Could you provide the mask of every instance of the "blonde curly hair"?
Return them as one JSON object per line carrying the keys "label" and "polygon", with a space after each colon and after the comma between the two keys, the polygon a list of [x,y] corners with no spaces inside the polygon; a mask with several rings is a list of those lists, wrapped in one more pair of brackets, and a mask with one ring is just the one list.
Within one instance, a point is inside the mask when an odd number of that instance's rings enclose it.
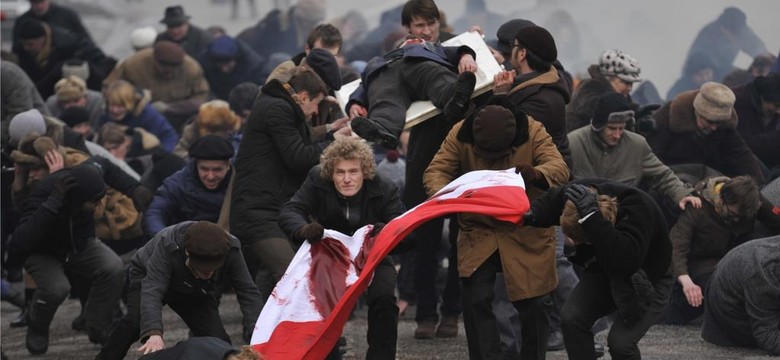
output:
{"label": "blonde curly hair", "polygon": [[337,139],[324,150],[320,158],[321,170],[320,175],[325,179],[332,179],[334,168],[337,162],[341,160],[359,160],[364,178],[369,179],[373,179],[376,174],[376,168],[373,151],[363,140],[351,137]]}

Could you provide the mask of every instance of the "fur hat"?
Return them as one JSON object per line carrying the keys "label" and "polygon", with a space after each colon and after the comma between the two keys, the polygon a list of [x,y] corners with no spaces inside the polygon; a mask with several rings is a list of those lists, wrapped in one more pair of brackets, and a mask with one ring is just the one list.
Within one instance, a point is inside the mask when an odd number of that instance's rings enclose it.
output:
{"label": "fur hat", "polygon": [[10,144],[15,146],[19,144],[20,140],[30,133],[35,133],[39,135],[46,134],[46,125],[42,114],[36,109],[30,109],[30,110],[20,113],[14,116],[9,124],[8,131]]}
{"label": "fur hat", "polygon": [[514,19],[506,22],[499,27],[496,34],[497,40],[497,49],[502,53],[507,54],[511,54],[513,42],[519,30],[525,27],[535,25],[532,21],[523,19]]}
{"label": "fur hat", "polygon": [[230,141],[219,135],[206,135],[195,141],[188,149],[188,154],[190,158],[202,160],[228,160],[232,158],[234,154],[234,149]]}
{"label": "fur hat", "polygon": [[638,61],[629,55],[619,50],[608,49],[601,54],[599,62],[599,68],[602,74],[606,76],[615,76],[625,81],[632,82],[638,82],[642,80],[639,76],[641,70]]}
{"label": "fur hat", "polygon": [[73,75],[65,77],[57,82],[54,87],[58,102],[71,102],[79,99],[85,96],[87,87],[85,80]]}
{"label": "fur hat", "polygon": [[65,158],[65,151],[56,144],[54,140],[49,137],[35,133],[31,133],[27,135],[20,141],[18,149],[13,151],[11,155],[12,160],[21,166],[34,168],[37,167],[46,166],[44,158],[47,153],[52,150],[59,151]]}
{"label": "fur hat", "polygon": [[63,78],[71,76],[75,76],[85,81],[89,80],[90,74],[89,65],[86,61],[79,59],[75,58],[67,61],[63,64],[61,69]]}
{"label": "fur hat", "polygon": [[515,37],[519,43],[548,63],[554,62],[557,58],[557,49],[553,36],[545,29],[535,25],[531,25],[522,28],[518,31]]}
{"label": "fur hat", "polygon": [[199,221],[190,225],[185,231],[182,246],[185,250],[192,267],[201,271],[214,271],[218,269],[223,265],[228,254],[231,248],[231,243],[230,238],[226,232],[216,224],[206,221]]}
{"label": "fur hat", "polygon": [[594,111],[591,121],[591,126],[594,131],[600,131],[609,123],[628,123],[634,120],[634,112],[629,101],[626,96],[615,92],[610,92],[600,97]]}
{"label": "fur hat", "polygon": [[209,134],[220,134],[227,133],[239,130],[241,126],[241,120],[230,108],[230,104],[223,100],[212,100],[201,105],[199,111],[197,119],[198,129],[198,135],[203,136]]}
{"label": "fur hat", "polygon": [[138,50],[151,47],[154,43],[157,37],[158,33],[155,27],[149,26],[138,28],[133,30],[130,35],[130,42],[132,47],[136,50]]}
{"label": "fur hat", "polygon": [[341,79],[341,75],[337,60],[329,51],[319,48],[315,48],[310,51],[306,58],[306,65],[316,72],[319,77],[324,81],[329,88],[336,91],[340,90],[342,84]]}
{"label": "fur hat", "polygon": [[154,58],[159,62],[168,65],[180,65],[184,60],[185,52],[180,45],[171,41],[164,40],[156,42],[153,46]]}
{"label": "fur hat", "polygon": [[476,115],[473,123],[474,149],[475,154],[480,157],[488,160],[497,159],[507,155],[511,152],[511,146],[516,134],[516,120],[512,112],[508,109],[504,107],[496,105],[488,105],[481,109]]}
{"label": "fur hat", "polygon": [[714,82],[708,82],[703,84],[694,99],[693,104],[696,114],[710,121],[725,121],[730,119],[734,110],[733,106],[735,102],[735,95],[732,90],[722,84]]}

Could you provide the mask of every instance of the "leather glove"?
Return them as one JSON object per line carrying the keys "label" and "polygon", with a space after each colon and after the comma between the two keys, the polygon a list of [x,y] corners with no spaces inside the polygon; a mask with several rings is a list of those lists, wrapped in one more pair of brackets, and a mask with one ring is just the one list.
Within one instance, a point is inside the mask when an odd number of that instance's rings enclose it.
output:
{"label": "leather glove", "polygon": [[140,212],[145,212],[151,202],[153,198],[153,194],[148,189],[143,186],[139,186],[132,191],[131,197],[135,207]]}
{"label": "leather glove", "polygon": [[54,185],[51,196],[62,202],[65,198],[68,192],[76,187],[77,183],[75,178],[72,174],[68,174],[59,178]]}
{"label": "leather glove", "polygon": [[541,172],[535,169],[532,165],[524,163],[516,165],[515,170],[515,174],[521,174],[524,180],[528,183],[538,187],[542,189],[547,189],[549,186],[546,180]]}
{"label": "leather glove", "polygon": [[324,232],[324,228],[320,223],[315,222],[301,226],[296,232],[296,237],[307,240],[309,243],[313,244],[321,240],[323,236]]}
{"label": "leather glove", "polygon": [[565,196],[574,203],[581,218],[598,211],[597,198],[597,193],[590,191],[587,186],[580,184],[570,184],[565,191]]}
{"label": "leather glove", "polygon": [[376,237],[382,230],[385,226],[387,224],[379,222],[374,224],[372,230],[369,235],[372,237]]}

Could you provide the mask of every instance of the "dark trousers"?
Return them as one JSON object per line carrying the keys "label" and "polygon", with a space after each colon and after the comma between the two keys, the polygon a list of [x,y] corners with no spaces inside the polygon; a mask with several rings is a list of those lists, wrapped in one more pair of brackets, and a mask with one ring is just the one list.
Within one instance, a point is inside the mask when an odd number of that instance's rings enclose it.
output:
{"label": "dark trousers", "polygon": [[[267,301],[277,282],[281,279],[295,254],[294,250],[291,243],[287,238],[276,237],[260,239],[242,246],[242,251],[250,273],[254,278],[259,291],[263,297],[263,301]],[[244,237],[237,235],[240,239],[253,239],[258,236],[249,236],[246,234],[242,234]]]}
{"label": "dark trousers", "polygon": [[[119,360],[124,359],[129,349],[140,337],[141,305],[141,282],[143,278],[143,274],[131,266],[128,271],[128,292],[127,313],[124,318],[117,323],[112,332],[108,343],[97,356],[96,359],[114,359]],[[207,336],[217,337],[229,343],[230,339],[225,330],[218,312],[219,303],[216,298],[208,297],[173,296],[167,293],[164,302],[175,311],[190,329],[194,337]]]}
{"label": "dark trousers", "polygon": [[378,264],[375,270],[373,278],[367,289],[368,321],[368,330],[367,334],[368,348],[366,359],[371,360],[382,359],[395,360],[397,337],[398,309],[394,293],[397,279],[397,275],[392,260],[388,257]]}
{"label": "dark trousers", "polygon": [[[503,359],[496,320],[492,307],[496,274],[502,271],[500,256],[497,250],[468,278],[462,278],[462,289],[464,324],[466,332],[470,360],[486,359]],[[546,344],[549,331],[549,313],[553,304],[548,293],[542,296],[511,302],[519,314],[522,331],[521,359],[544,359],[546,352]]]}
{"label": "dark trousers", "polygon": [[93,238],[88,240],[84,249],[77,253],[69,255],[64,262],[52,256],[40,253],[31,255],[25,263],[24,267],[36,282],[37,289],[33,298],[29,321],[41,330],[49,326],[58,307],[67,297],[71,289],[70,278],[77,278],[87,280],[91,284],[84,310],[84,319],[89,330],[108,332],[113,318],[113,313],[121,296],[123,280],[123,267],[121,259],[112,251],[97,239]]}
{"label": "dark trousers", "polygon": [[[604,271],[586,269],[582,274],[579,282],[561,310],[561,323],[565,346],[569,359],[596,359],[594,348],[594,335],[591,329],[596,320],[615,311],[616,307],[612,294],[608,276]],[[612,359],[641,359],[641,354],[637,344],[651,326],[656,323],[666,305],[673,281],[670,275],[654,283],[655,293],[650,304],[638,322],[632,326],[628,327],[618,315],[608,334],[608,346]]]}
{"label": "dark trousers", "polygon": [[442,109],[451,95],[458,75],[447,67],[433,61],[421,59],[403,58],[387,65],[370,81],[367,94],[369,100],[368,117],[378,122],[394,135],[399,136],[405,126],[406,118],[406,111],[413,101],[422,100],[430,100],[437,108]]}
{"label": "dark trousers", "polygon": [[[705,303],[698,307],[694,307],[689,304],[680,283],[675,281],[673,286],[668,304],[664,312],[664,319],[667,324],[678,325],[685,325],[689,323],[700,316],[704,313]],[[703,296],[708,286],[711,274],[704,274],[706,275],[691,276],[693,282],[701,287]]]}

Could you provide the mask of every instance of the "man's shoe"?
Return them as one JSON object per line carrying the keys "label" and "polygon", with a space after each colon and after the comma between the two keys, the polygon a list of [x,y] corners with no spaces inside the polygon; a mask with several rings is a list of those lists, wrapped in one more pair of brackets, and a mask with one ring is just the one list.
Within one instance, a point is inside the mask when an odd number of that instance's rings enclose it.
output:
{"label": "man's shoe", "polygon": [[457,337],[458,333],[458,316],[443,316],[436,330],[436,337],[441,338],[453,338]]}
{"label": "man's shoe", "polygon": [[418,322],[418,325],[415,331],[414,336],[415,339],[433,339],[435,335],[436,329],[436,321],[432,320],[426,320],[424,321]]}
{"label": "man's shoe", "polygon": [[476,75],[472,72],[465,72],[460,74],[454,86],[451,97],[442,110],[443,115],[449,123],[454,123],[462,119],[468,103],[474,90],[476,82]]}
{"label": "man's shoe", "polygon": [[397,137],[393,135],[386,129],[375,121],[364,117],[356,117],[351,120],[350,127],[356,134],[367,141],[379,144],[388,149],[395,149],[399,146],[399,141]]}
{"label": "man's shoe", "polygon": [[49,337],[49,331],[48,327],[43,330],[36,329],[36,326],[27,326],[26,342],[26,346],[29,353],[35,355],[42,354],[46,353],[48,349]]}
{"label": "man's shoe", "polygon": [[563,334],[559,331],[554,331],[549,334],[547,342],[547,351],[556,351],[564,349]]}
{"label": "man's shoe", "polygon": [[28,326],[28,322],[29,304],[27,307],[23,308],[22,312],[15,319],[10,322],[10,327],[13,328],[17,328],[24,327]]}
{"label": "man's shoe", "polygon": [[604,356],[605,352],[605,347],[603,344],[596,342],[594,345],[594,349],[596,357],[597,358]]}

